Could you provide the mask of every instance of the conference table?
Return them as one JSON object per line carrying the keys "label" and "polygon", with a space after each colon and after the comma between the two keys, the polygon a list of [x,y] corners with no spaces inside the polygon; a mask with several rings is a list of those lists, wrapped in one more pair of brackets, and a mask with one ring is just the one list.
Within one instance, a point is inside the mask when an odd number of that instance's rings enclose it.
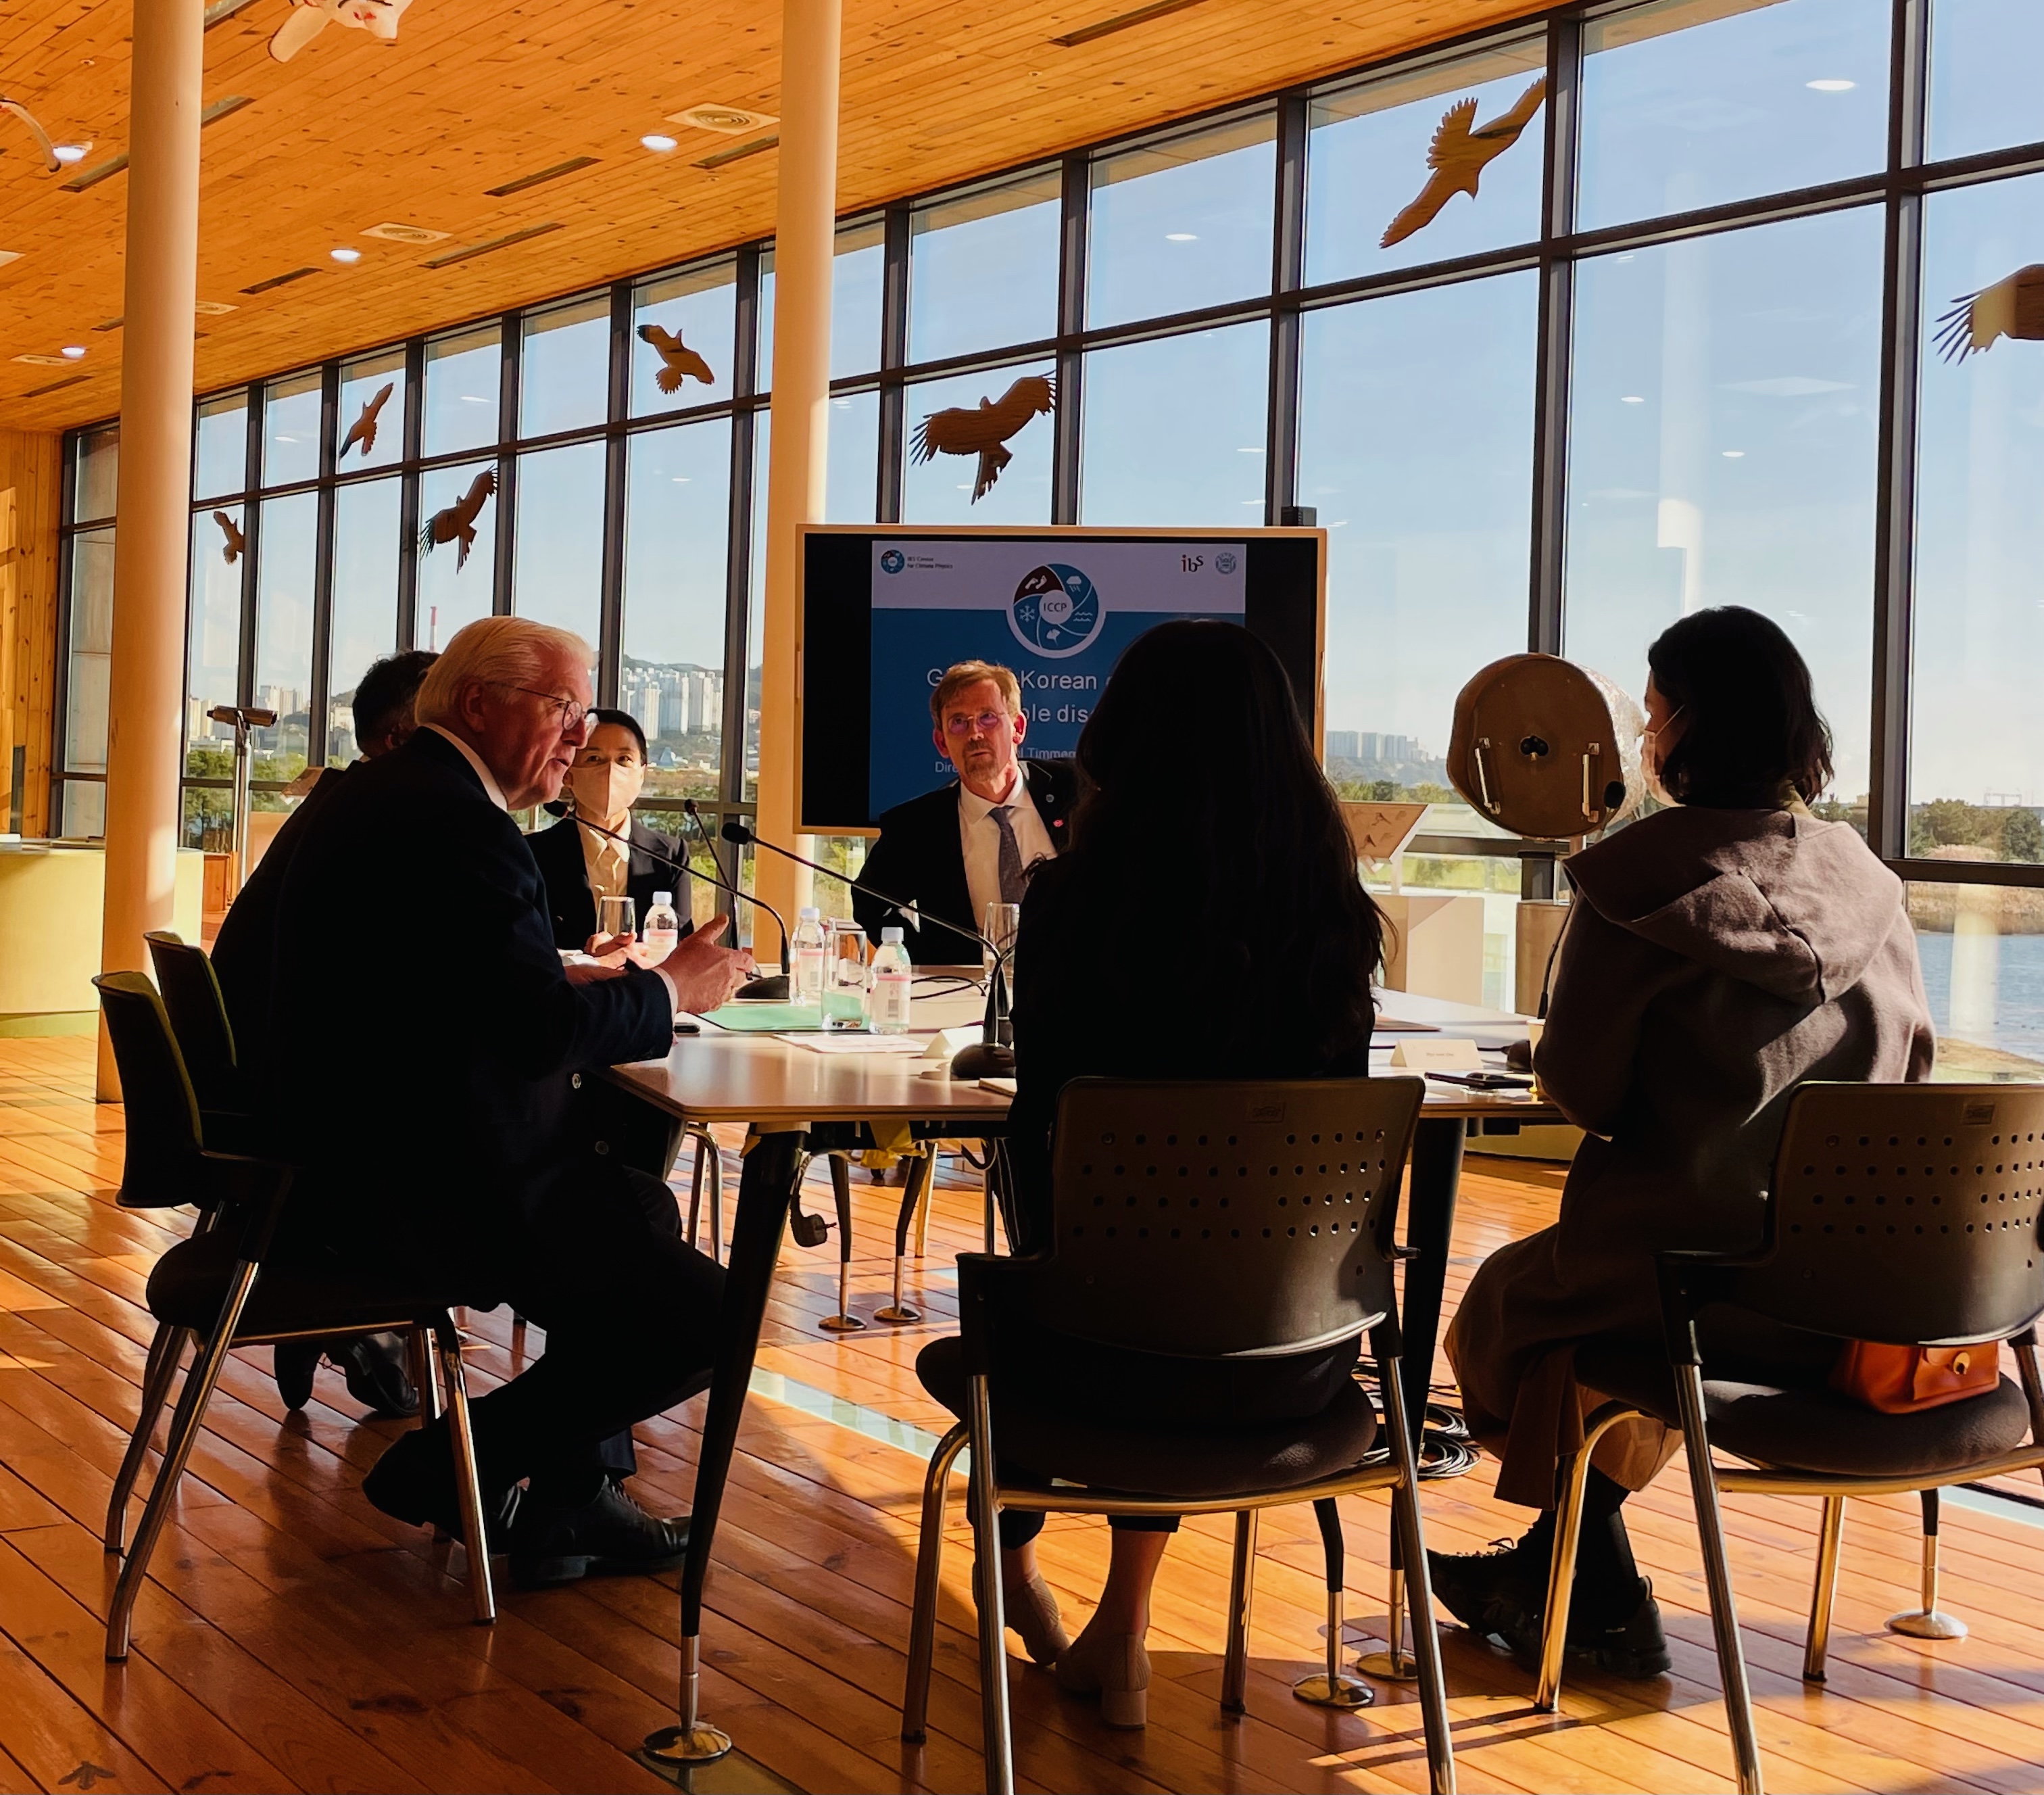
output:
{"label": "conference table", "polygon": [[[1005,1129],[1010,1098],[1001,1091],[945,1075],[943,1062],[905,1054],[816,1051],[772,1033],[728,1032],[705,1020],[698,1034],[678,1036],[667,1059],[613,1067],[607,1077],[628,1096],[682,1124],[746,1124],[751,1130],[730,1228],[725,1287],[680,1587],[682,1668],[678,1724],[648,1737],[644,1755],[670,1770],[723,1755],[732,1742],[699,1716],[700,1634],[705,1584],[724,1493],[782,1238],[809,1155],[867,1143],[866,1124],[906,1124],[920,1138],[1000,1140]],[[1462,1157],[1471,1123],[1495,1128],[1562,1121],[1559,1113],[1525,1091],[1479,1091],[1430,1077],[1410,1159],[1402,1320],[1405,1348],[1401,1381],[1416,1436],[1431,1387]],[[1372,1072],[1399,1075],[1389,1060],[1399,1041],[1463,1037],[1493,1052],[1527,1032],[1523,1017],[1396,991],[1384,991]],[[914,1000],[910,1030],[919,1036],[978,1020],[978,994],[957,989]]]}

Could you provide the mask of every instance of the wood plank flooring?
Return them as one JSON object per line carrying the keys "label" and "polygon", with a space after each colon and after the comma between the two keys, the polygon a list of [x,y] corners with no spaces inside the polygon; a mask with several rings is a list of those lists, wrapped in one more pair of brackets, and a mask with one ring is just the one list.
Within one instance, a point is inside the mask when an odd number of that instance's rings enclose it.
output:
{"label": "wood plank flooring", "polygon": [[[670,1719],[677,1668],[674,1580],[625,1580],[505,1598],[494,1632],[470,1625],[459,1550],[379,1516],[358,1489],[396,1425],[364,1422],[331,1372],[302,1416],[286,1415],[262,1352],[229,1367],[136,1616],[135,1651],[125,1669],[102,1662],[102,1622],[112,1574],[98,1536],[144,1363],[146,1270],[177,1227],[113,1206],[122,1150],[121,1112],[91,1103],[90,1041],[0,1041],[0,1790],[654,1790],[664,1785],[628,1756],[644,1734]],[[914,1355],[955,1315],[951,1257],[979,1239],[977,1183],[947,1172],[908,1293],[927,1320],[897,1329],[870,1320],[887,1297],[896,1190],[855,1186],[854,1310],[870,1324],[849,1336],[817,1330],[836,1303],[836,1251],[787,1248],[740,1447],[709,1594],[703,1701],[743,1754],[696,1776],[701,1789],[965,1790],[982,1788],[966,1532],[954,1505],[928,1744],[897,1737],[924,1435],[948,1424],[914,1379]],[[1816,1515],[1812,1502],[1731,1500],[1727,1520],[1769,1787],[1777,1790],[2044,1790],[2044,1528],[2003,1512],[1946,1508],[1944,1605],[1972,1625],[1968,1640],[1933,1646],[1885,1632],[1886,1615],[1915,1605],[1918,1524],[1914,1500],[1855,1501],[1849,1514],[1829,1684],[1815,1690],[1799,1678]],[[1363,1714],[1331,1715],[1289,1694],[1322,1651],[1319,1545],[1308,1513],[1279,1511],[1262,1531],[1247,1715],[1224,1721],[1216,1706],[1229,1545],[1223,1523],[1188,1523],[1166,1559],[1151,1643],[1158,1675],[1146,1733],[1112,1733],[1033,1670],[1012,1670],[1019,1778],[1032,1790],[1424,1789],[1424,1751],[1409,1690],[1391,1687]],[[1638,1685],[1573,1672],[1558,1716],[1535,1714],[1526,1673],[1458,1632],[1446,1643],[1462,1787],[1473,1790],[1721,1790],[1733,1781],[1686,1484],[1674,1470],[1629,1509],[1636,1550],[1663,1603],[1677,1660],[1670,1678]],[[1552,1215],[1558,1169],[1480,1159],[1466,1176],[1450,1295],[1489,1249]],[[1525,1517],[1493,1501],[1490,1466],[1424,1491],[1432,1543],[1464,1550],[1518,1529]],[[701,1402],[640,1428],[643,1499],[673,1512],[689,1504]],[[1348,1502],[1350,1637],[1362,1643],[1383,1624],[1385,1507]],[[1072,1517],[1050,1522],[1041,1555],[1070,1620],[1083,1617],[1105,1564],[1105,1530]],[[486,1386],[544,1344],[500,1313],[471,1315],[472,1375]]]}

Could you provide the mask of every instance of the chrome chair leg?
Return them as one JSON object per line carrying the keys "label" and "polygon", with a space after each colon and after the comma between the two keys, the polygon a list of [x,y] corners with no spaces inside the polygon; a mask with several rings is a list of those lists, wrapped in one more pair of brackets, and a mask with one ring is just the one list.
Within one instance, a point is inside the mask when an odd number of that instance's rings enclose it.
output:
{"label": "chrome chair leg", "polygon": [[187,1329],[167,1324],[159,1324],[152,1343],[141,1392],[137,1422],[113,1485],[103,1539],[106,1551],[120,1554],[125,1543],[127,1508],[148,1451],[149,1444],[182,1357]]}
{"label": "chrome chair leg", "polygon": [[848,1163],[846,1155],[834,1152],[828,1156],[839,1233],[838,1310],[818,1323],[822,1330],[835,1332],[863,1331],[866,1324],[850,1313],[848,1296],[849,1268],[852,1249],[852,1213]]}
{"label": "chrome chair leg", "polygon": [[[419,1399],[419,1425],[425,1428],[437,1420],[443,1412],[440,1386],[436,1371],[434,1349],[427,1329],[415,1327],[407,1336],[407,1352],[409,1370]],[[522,1317],[513,1317],[514,1351],[520,1343],[524,1324]]]}
{"label": "chrome chair leg", "polygon": [[928,1691],[932,1669],[936,1608],[941,1586],[944,1521],[949,1481],[955,1460],[966,1445],[968,1429],[960,1423],[947,1432],[933,1451],[925,1478],[903,1703],[901,1738],[912,1743],[925,1739]]}
{"label": "chrome chair leg", "polygon": [[686,1237],[690,1247],[699,1247],[701,1209],[706,1178],[709,1193],[711,1255],[715,1261],[721,1262],[723,1228],[720,1151],[713,1133],[706,1125],[697,1124],[690,1127],[686,1136],[696,1142]]}
{"label": "chrome chair leg", "polygon": [[1824,1498],[1817,1566],[1815,1576],[1802,1677],[1807,1682],[1821,1683],[1825,1680],[1828,1639],[1835,1605],[1845,1498],[1842,1496]]}
{"label": "chrome chair leg", "polygon": [[152,1487],[133,1544],[122,1564],[109,1612],[106,1657],[109,1662],[123,1662],[129,1655],[133,1609],[201,1427],[204,1413],[231,1350],[236,1328],[259,1269],[256,1263],[244,1260],[237,1264],[217,1321],[184,1380]]}
{"label": "chrome chair leg", "polygon": [[1220,1698],[1222,1709],[1231,1713],[1245,1712],[1248,1628],[1254,1588],[1254,1574],[1258,1520],[1258,1510],[1248,1509],[1238,1512],[1232,1551],[1227,1639]]}
{"label": "chrome chair leg", "polygon": [[1295,1682],[1292,1692],[1297,1698],[1312,1705],[1351,1710],[1372,1705],[1375,1693],[1358,1679],[1345,1674],[1341,1668],[1344,1624],[1345,1558],[1338,1502],[1332,1497],[1317,1500],[1313,1505],[1324,1546],[1327,1612],[1324,1671]]}
{"label": "chrome chair leg", "polygon": [[1420,1506],[1418,1463],[1405,1405],[1399,1357],[1393,1354],[1377,1358],[1378,1376],[1399,1482],[1393,1491],[1393,1515],[1400,1532],[1428,1760],[1430,1787],[1435,1795],[1455,1795],[1456,1779],[1452,1738]]}
{"label": "chrome chair leg", "polygon": [[912,1324],[923,1320],[922,1313],[904,1301],[903,1284],[908,1233],[925,1190],[933,1175],[935,1146],[928,1146],[909,1161],[903,1203],[897,1222],[893,1268],[893,1293],[891,1303],[875,1312],[876,1320],[894,1325]]}
{"label": "chrome chair leg", "polygon": [[1564,1459],[1560,1469],[1561,1497],[1555,1516],[1535,1706],[1539,1712],[1553,1712],[1557,1707],[1562,1674],[1587,1475],[1592,1464],[1589,1443],[1586,1440],[1581,1450]]}
{"label": "chrome chair leg", "polygon": [[459,1332],[450,1320],[435,1327],[436,1343],[446,1385],[457,1487],[462,1509],[463,1536],[474,1616],[478,1624],[493,1625],[497,1617],[486,1525]]}
{"label": "chrome chair leg", "polygon": [[692,1247],[699,1247],[699,1232],[702,1190],[705,1171],[705,1160],[708,1150],[703,1134],[693,1126],[687,1130],[686,1137],[694,1140],[696,1150],[691,1178],[690,1194],[686,1232],[686,1242]]}
{"label": "chrome chair leg", "polygon": [[978,1573],[976,1582],[986,1778],[988,1795],[1015,1795],[1005,1639],[1005,1620],[998,1532],[1000,1507],[991,1424],[988,1378],[983,1374],[973,1375],[969,1382],[968,1420],[971,1455],[970,1484]]}
{"label": "chrome chair leg", "polygon": [[1904,1611],[1888,1617],[1888,1629],[1909,1636],[1934,1640],[1950,1640],[1967,1637],[1969,1629],[1963,1620],[1940,1609],[1938,1604],[1938,1550],[1939,1491],[1934,1487],[1919,1492],[1923,1522],[1921,1596],[1922,1607],[1917,1611]]}
{"label": "chrome chair leg", "polygon": [[1692,1363],[1675,1366],[1679,1410],[1711,1601],[1712,1622],[1740,1795],[1762,1795],[1762,1777],[1716,1485],[1708,1441],[1700,1367]]}

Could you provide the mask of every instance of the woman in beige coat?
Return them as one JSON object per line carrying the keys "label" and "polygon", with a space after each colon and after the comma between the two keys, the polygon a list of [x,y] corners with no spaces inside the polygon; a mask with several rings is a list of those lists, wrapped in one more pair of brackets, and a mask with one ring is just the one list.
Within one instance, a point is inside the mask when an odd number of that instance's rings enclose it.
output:
{"label": "woman in beige coat", "polygon": [[[1587,1134],[1568,1176],[1556,1224],[1494,1252],[1473,1279],[1447,1339],[1473,1435],[1501,1458],[1499,1496],[1543,1511],[1532,1530],[1508,1551],[1432,1559],[1435,1594],[1468,1625],[1537,1654],[1559,1457],[1581,1445],[1584,1416],[1602,1399],[1574,1382],[1574,1347],[1592,1335],[1659,1338],[1654,1251],[1673,1247],[1727,1250],[1759,1240],[1762,1197],[1791,1091],[1803,1079],[1896,1081],[1928,1077],[1934,1039],[1902,886],[1847,824],[1818,821],[1806,806],[1831,779],[1830,742],[1802,658],[1779,628],[1754,612],[1730,607],[1696,613],[1671,626],[1650,648],[1644,758],[1650,778],[1669,804],[1567,861],[1574,898],[1535,1067],[1550,1097]],[[1661,1469],[1677,1442],[1658,1424],[1639,1420],[1612,1430],[1596,1450],[1571,1610],[1570,1641],[1618,1674],[1654,1676],[1669,1662],[1656,1605],[1635,1566],[1619,1508]],[[1782,1363],[1835,1355],[1836,1342],[1780,1334],[1736,1343],[1740,1357]]]}

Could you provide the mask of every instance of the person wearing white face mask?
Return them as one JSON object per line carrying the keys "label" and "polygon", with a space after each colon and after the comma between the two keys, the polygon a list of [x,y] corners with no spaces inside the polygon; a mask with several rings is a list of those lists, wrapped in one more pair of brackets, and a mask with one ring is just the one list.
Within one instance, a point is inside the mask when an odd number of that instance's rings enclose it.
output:
{"label": "person wearing white face mask", "polygon": [[568,776],[567,796],[573,798],[574,814],[527,839],[545,881],[557,947],[585,949],[597,934],[600,898],[631,898],[640,932],[656,892],[669,892],[685,938],[694,928],[687,875],[664,863],[686,859],[674,840],[639,822],[632,810],[643,789],[647,771],[647,745],[642,727],[629,713],[600,707],[590,712],[590,732]]}

